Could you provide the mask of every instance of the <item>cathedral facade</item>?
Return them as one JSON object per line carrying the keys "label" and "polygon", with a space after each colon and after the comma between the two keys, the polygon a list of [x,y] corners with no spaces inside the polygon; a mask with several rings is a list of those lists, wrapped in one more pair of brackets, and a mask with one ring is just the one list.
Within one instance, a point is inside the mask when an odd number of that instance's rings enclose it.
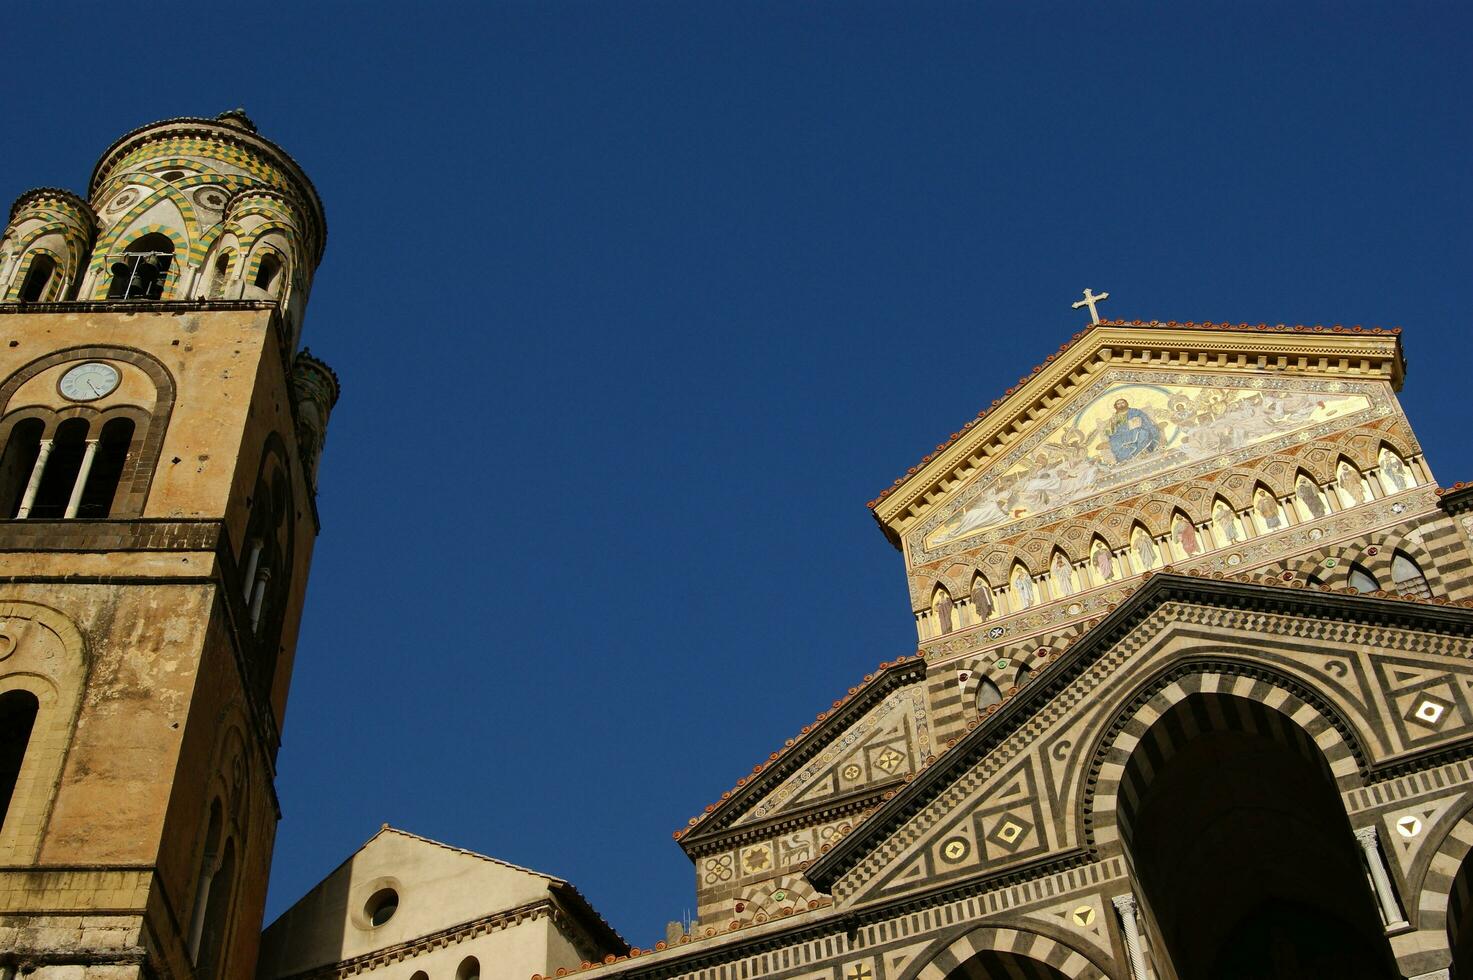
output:
{"label": "cathedral facade", "polygon": [[241,114],[159,123],[124,136],[102,156],[85,197],[47,188],[21,195],[0,246],[0,549],[0,976],[325,980],[550,980],[956,980],[985,977],[1186,980],[1249,977],[1473,978],[1473,487],[1440,487],[1397,400],[1406,369],[1399,330],[1101,320],[1097,317],[869,503],[903,565],[918,644],[864,674],[673,835],[692,862],[698,915],[649,947],[630,946],[567,881],[387,826],[262,933],[260,920],[275,821],[273,767],[315,524],[314,476],[337,380],[298,345],[310,279],[326,238],[321,206],[305,174]]}

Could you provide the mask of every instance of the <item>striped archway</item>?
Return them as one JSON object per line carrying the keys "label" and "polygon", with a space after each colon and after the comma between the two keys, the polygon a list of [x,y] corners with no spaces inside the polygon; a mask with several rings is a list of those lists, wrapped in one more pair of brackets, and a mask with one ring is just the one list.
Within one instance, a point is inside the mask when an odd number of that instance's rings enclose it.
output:
{"label": "striped archway", "polygon": [[[1450,825],[1430,858],[1416,894],[1415,922],[1419,940],[1416,950],[1403,953],[1399,961],[1416,954],[1419,960],[1441,945],[1444,956],[1451,957],[1451,949],[1467,939],[1459,933],[1467,928],[1468,913],[1473,907],[1473,866],[1465,866],[1473,847],[1473,809],[1468,809]],[[1426,962],[1406,962],[1407,969],[1420,969]]]}
{"label": "striped archway", "polygon": [[918,958],[916,964],[902,974],[900,980],[944,980],[953,974],[968,977],[967,964],[991,955],[1003,960],[1009,968],[1008,975],[1023,980],[1052,980],[1060,975],[1071,980],[1105,980],[1112,976],[1105,966],[1080,950],[1041,933],[1003,926],[982,926],[949,941],[943,940]]}
{"label": "striped archway", "polygon": [[1312,695],[1295,682],[1257,666],[1218,663],[1181,665],[1148,684],[1117,714],[1116,721],[1103,733],[1094,756],[1081,812],[1086,840],[1101,850],[1117,851],[1128,828],[1121,828],[1120,802],[1138,800],[1140,764],[1132,766],[1132,757],[1147,759],[1158,768],[1185,740],[1188,733],[1155,723],[1193,695],[1214,695],[1230,699],[1240,712],[1235,720],[1244,730],[1275,737],[1324,767],[1340,792],[1362,785],[1361,762],[1366,756],[1350,725],[1327,708],[1311,703]]}

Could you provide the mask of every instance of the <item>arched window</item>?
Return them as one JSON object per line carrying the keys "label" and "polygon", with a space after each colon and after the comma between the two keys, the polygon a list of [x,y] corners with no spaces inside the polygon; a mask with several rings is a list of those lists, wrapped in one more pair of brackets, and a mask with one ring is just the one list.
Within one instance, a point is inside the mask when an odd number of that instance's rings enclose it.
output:
{"label": "arched window", "polygon": [[478,959],[472,955],[464,959],[459,966],[456,972],[456,980],[480,980],[480,965]]}
{"label": "arched window", "polygon": [[1394,552],[1391,570],[1395,591],[1401,594],[1414,596],[1420,598],[1432,598],[1432,591],[1430,585],[1418,563],[1399,549]]}
{"label": "arched window", "polygon": [[51,441],[49,454],[44,461],[37,460],[42,472],[28,512],[20,515],[38,519],[58,519],[65,516],[87,451],[88,420],[81,418],[70,418],[58,425]]}
{"label": "arched window", "polygon": [[1379,580],[1359,563],[1352,563],[1348,571],[1348,583],[1358,592],[1363,594],[1381,591]]}
{"label": "arched window", "polygon": [[117,489],[124,470],[135,427],[131,418],[120,417],[111,419],[103,425],[88,473],[83,475],[84,481],[75,514],[66,515],[84,518],[104,518],[109,516]]}
{"label": "arched window", "polygon": [[256,643],[256,680],[262,694],[270,698],[279,650],[279,638],[291,582],[293,545],[292,519],[293,511],[290,483],[284,468],[267,463],[253,495],[253,505],[242,555],[242,590],[248,616],[249,630]]}
{"label": "arched window", "polygon": [[1017,687],[1022,688],[1031,678],[1032,669],[1025,663],[1019,666],[1015,675],[1014,682]]}
{"label": "arched window", "polygon": [[208,298],[213,299],[223,299],[228,281],[231,253],[222,251],[217,257],[213,265]]}
{"label": "arched window", "polygon": [[153,233],[138,238],[120,255],[116,257],[110,268],[111,278],[107,298],[126,300],[132,299],[157,300],[162,298],[173,261],[175,245],[165,234]]}
{"label": "arched window", "polygon": [[33,258],[18,294],[19,301],[28,303],[41,301],[57,267],[56,262],[51,256],[44,254],[36,254]]}
{"label": "arched window", "polygon": [[227,839],[223,847],[217,868],[209,883],[196,962],[197,967],[196,976],[204,980],[218,976],[226,943],[232,903],[236,865],[236,851],[234,839]]}
{"label": "arched window", "polygon": [[0,830],[4,826],[22,767],[39,706],[37,698],[28,691],[12,690],[0,696]]}
{"label": "arched window", "polygon": [[977,698],[978,711],[984,713],[989,707],[1002,702],[1002,696],[997,684],[988,678],[983,677],[979,683]]}
{"label": "arched window", "polygon": [[41,419],[27,418],[18,421],[12,426],[3,452],[0,456],[0,517],[11,519],[15,517],[20,507],[40,450],[40,441],[45,425]]}
{"label": "arched window", "polygon": [[269,293],[274,296],[279,292],[279,281],[283,266],[281,259],[274,253],[268,252],[263,254],[259,262],[255,279],[253,285],[258,288]]}
{"label": "arched window", "polygon": [[211,883],[218,869],[221,856],[220,845],[223,832],[223,815],[221,801],[216,797],[211,806],[196,888],[193,913],[190,922],[190,933],[188,947],[191,961],[198,964],[201,945],[209,904]]}

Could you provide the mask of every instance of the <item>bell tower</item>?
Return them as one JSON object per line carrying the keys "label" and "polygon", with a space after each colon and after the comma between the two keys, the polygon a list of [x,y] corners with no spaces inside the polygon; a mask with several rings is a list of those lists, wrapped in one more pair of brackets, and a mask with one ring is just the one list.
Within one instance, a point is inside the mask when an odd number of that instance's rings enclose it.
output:
{"label": "bell tower", "polygon": [[247,978],[253,975],[276,825],[275,764],[312,549],[317,530],[316,469],[339,384],[329,367],[298,347],[309,291],[327,236],[321,201],[302,169],[239,110],[212,119],[176,118],[130,131],[105,150],[83,195],[44,187],[19,196],[0,242],[0,977],[108,977]]}

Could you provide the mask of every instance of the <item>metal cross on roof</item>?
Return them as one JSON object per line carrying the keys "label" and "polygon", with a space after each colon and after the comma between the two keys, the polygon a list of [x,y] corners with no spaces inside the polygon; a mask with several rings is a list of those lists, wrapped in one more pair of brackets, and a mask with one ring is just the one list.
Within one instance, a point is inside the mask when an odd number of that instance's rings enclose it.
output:
{"label": "metal cross on roof", "polygon": [[1073,309],[1077,309],[1088,306],[1091,316],[1091,325],[1098,324],[1100,320],[1096,306],[1098,302],[1109,298],[1108,292],[1103,292],[1095,295],[1090,288],[1086,288],[1083,293],[1083,299],[1072,304]]}

